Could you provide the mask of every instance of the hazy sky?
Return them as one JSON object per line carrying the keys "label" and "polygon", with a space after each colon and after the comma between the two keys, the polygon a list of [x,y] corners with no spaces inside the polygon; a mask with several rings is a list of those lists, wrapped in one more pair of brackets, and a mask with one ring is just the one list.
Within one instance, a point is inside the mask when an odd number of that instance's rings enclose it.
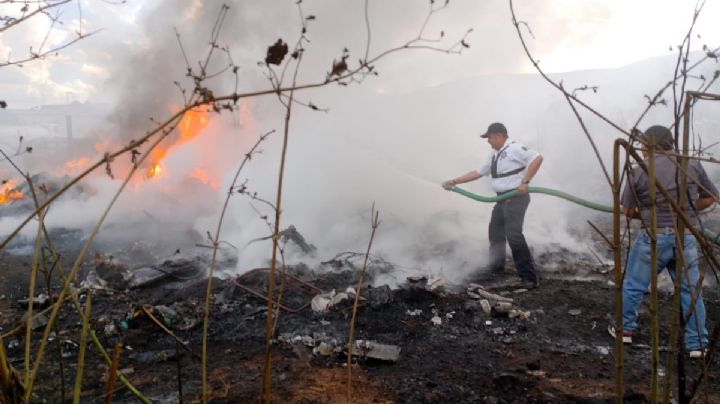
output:
{"label": "hazy sky", "polygon": [[[101,102],[114,101],[113,84],[124,71],[138,66],[128,65],[129,55],[146,51],[157,52],[156,44],[162,43],[168,58],[183,64],[172,32],[175,26],[184,38],[197,37],[199,46],[208,42],[210,24],[220,7],[221,1],[177,0],[130,0],[124,4],[95,0],[80,0],[80,7],[75,3],[62,9],[65,24],[53,30],[47,44],[56,44],[69,39],[78,28],[85,32],[99,29],[103,30],[54,57],[26,64],[23,68],[5,67],[0,82],[0,90],[12,107],[27,107],[44,103],[60,103],[70,100]],[[519,19],[528,23],[535,37],[528,40],[534,54],[548,72],[617,67],[650,57],[669,54],[671,45],[679,43],[690,24],[694,2],[670,0],[516,0],[515,6]],[[532,67],[523,53],[511,22],[508,2],[504,0],[452,0],[449,8],[436,15],[426,29],[427,37],[434,37],[443,29],[447,38],[457,38],[468,28],[474,29],[467,39],[471,46],[462,57],[439,57],[429,52],[413,52],[385,60],[380,68],[384,78],[366,84],[380,91],[405,91],[483,74],[530,72]],[[296,39],[298,28],[295,1],[268,0],[255,2],[228,2],[232,8],[220,40],[230,45],[234,57],[250,75],[258,74],[254,62],[261,60],[272,38],[281,37],[288,41]],[[346,46],[358,57],[366,37],[362,1],[308,0],[304,2],[304,13],[318,17],[309,27],[308,36],[312,41],[307,47],[318,65],[327,70],[330,62]],[[413,0],[370,1],[369,11],[373,36],[371,54],[415,37],[429,6],[429,1]],[[0,57],[20,57],[30,45],[36,49],[47,31],[48,19],[37,18],[0,36]],[[720,45],[720,32],[712,16],[720,15],[720,0],[709,0],[696,27],[692,48]],[[190,55],[200,55],[202,48],[189,50]]]}

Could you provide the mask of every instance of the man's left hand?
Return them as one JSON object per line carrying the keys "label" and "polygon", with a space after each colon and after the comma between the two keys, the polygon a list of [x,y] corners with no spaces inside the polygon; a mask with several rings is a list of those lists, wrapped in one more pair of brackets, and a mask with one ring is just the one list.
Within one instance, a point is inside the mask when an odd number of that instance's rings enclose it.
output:
{"label": "man's left hand", "polygon": [[519,194],[523,195],[528,193],[528,185],[523,183],[518,188]]}

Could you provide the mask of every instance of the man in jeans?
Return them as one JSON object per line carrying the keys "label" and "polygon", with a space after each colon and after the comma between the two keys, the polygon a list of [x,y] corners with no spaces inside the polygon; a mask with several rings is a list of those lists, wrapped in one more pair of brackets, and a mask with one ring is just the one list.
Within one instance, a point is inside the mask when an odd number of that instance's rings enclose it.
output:
{"label": "man in jeans", "polygon": [[481,137],[486,138],[493,150],[490,157],[479,169],[470,171],[462,176],[443,182],[442,186],[447,190],[456,185],[476,180],[483,176],[490,175],[492,179],[491,185],[498,195],[518,189],[520,195],[496,203],[493,209],[489,227],[490,255],[490,264],[491,270],[498,272],[503,270],[505,265],[506,241],[510,246],[513,258],[518,274],[523,281],[522,286],[526,288],[536,288],[540,282],[536,272],[534,262],[522,231],[525,213],[530,202],[530,197],[527,192],[529,182],[537,172],[543,159],[539,153],[509,139],[506,127],[501,123],[492,123]]}
{"label": "man in jeans", "polygon": [[[685,348],[693,359],[702,357],[708,342],[708,334],[705,325],[705,309],[699,284],[697,240],[687,230],[683,236],[684,268],[676,268],[676,214],[662,193],[656,189],[656,212],[657,226],[656,233],[658,274],[666,267],[674,281],[676,276],[681,276],[681,301],[683,314],[692,313],[687,319],[684,340]],[[646,227],[650,225],[649,188],[648,175],[638,166],[629,175],[621,200],[627,217],[641,219],[643,227],[635,239],[629,254],[623,286],[623,341],[630,344],[638,328],[637,322],[638,308],[651,281],[651,239]],[[643,136],[644,145],[642,153],[648,164],[648,147],[655,148],[655,175],[657,180],[677,202],[680,170],[678,160],[667,152],[674,152],[674,142],[672,134],[668,128],[657,125],[647,129]],[[719,193],[697,160],[689,160],[687,170],[687,201],[684,212],[693,225],[697,225],[697,212],[713,204]],[[691,305],[694,294],[697,295],[693,310]],[[615,329],[611,326],[608,331],[615,337]]]}

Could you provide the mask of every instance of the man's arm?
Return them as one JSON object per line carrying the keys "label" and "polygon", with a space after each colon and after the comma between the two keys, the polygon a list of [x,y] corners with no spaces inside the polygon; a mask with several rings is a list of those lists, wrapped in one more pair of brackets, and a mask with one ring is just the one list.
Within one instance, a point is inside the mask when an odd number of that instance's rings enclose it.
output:
{"label": "man's arm", "polygon": [[709,207],[715,202],[715,198],[711,194],[710,196],[706,196],[698,198],[695,202],[695,208],[699,211],[701,211]]}
{"label": "man's arm", "polygon": [[638,208],[626,208],[628,207],[624,208],[624,212],[625,216],[631,219],[640,219],[641,217]]}
{"label": "man's arm", "polygon": [[482,175],[476,170],[473,170],[457,178],[446,181],[442,183],[442,187],[448,190],[454,186],[460,184],[472,181],[479,179]]}
{"label": "man's arm", "polygon": [[718,190],[708,176],[706,172],[700,163],[696,161],[698,174],[699,188],[699,196],[695,203],[695,208],[700,211],[706,209],[718,200]]}
{"label": "man's arm", "polygon": [[534,177],[542,163],[543,159],[542,155],[538,155],[529,165],[525,175],[518,189],[521,194],[527,193],[527,188],[530,181]]}

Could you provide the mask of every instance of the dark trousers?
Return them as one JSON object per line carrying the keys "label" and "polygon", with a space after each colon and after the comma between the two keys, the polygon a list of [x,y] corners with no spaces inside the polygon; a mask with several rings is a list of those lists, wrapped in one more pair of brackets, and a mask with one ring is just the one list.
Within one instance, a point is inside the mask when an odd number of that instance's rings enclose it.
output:
{"label": "dark trousers", "polygon": [[530,201],[530,196],[526,194],[496,203],[493,209],[489,227],[490,255],[490,265],[492,270],[500,270],[504,268],[506,249],[506,240],[510,247],[514,262],[519,276],[524,280],[533,281],[537,280],[534,262],[522,231],[525,214]]}

